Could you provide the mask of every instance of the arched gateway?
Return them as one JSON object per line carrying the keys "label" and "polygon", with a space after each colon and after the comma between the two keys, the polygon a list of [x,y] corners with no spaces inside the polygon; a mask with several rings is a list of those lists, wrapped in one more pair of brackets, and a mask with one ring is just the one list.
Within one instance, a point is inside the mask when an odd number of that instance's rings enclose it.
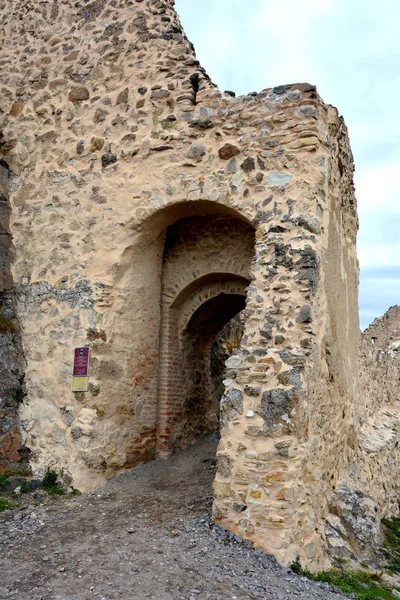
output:
{"label": "arched gateway", "polygon": [[[0,376],[0,470],[27,461],[37,477],[55,468],[64,482],[82,490],[93,490],[111,476],[147,460],[166,455],[222,425],[214,487],[214,519],[288,564],[297,558],[314,568],[326,567],[337,548],[346,553],[359,530],[370,531],[370,522],[342,538],[350,525],[340,511],[344,500],[372,493],[377,503],[373,518],[391,514],[398,508],[398,432],[385,417],[375,422],[375,416],[396,413],[396,393],[375,400],[392,376],[375,380],[385,384],[358,388],[359,333],[357,303],[358,268],[355,245],[357,218],[353,181],[353,161],[343,118],[307,83],[280,86],[236,98],[217,89],[198,62],[170,0],[101,0],[77,2],[73,0],[0,0],[0,38],[3,43],[0,100]],[[70,379],[75,348],[90,349],[89,383],[86,391],[72,391]],[[223,370],[222,333],[233,319],[243,337]],[[375,431],[383,431],[384,445],[375,443]]]}
{"label": "arched gateway", "polygon": [[184,445],[195,440],[199,434],[214,431],[218,426],[219,407],[212,384],[211,359],[211,349],[216,336],[223,327],[245,307],[246,287],[249,283],[251,262],[254,254],[254,229],[238,218],[222,214],[205,215],[182,218],[167,228],[162,273],[159,367],[157,453],[164,456],[172,451],[176,445]]}

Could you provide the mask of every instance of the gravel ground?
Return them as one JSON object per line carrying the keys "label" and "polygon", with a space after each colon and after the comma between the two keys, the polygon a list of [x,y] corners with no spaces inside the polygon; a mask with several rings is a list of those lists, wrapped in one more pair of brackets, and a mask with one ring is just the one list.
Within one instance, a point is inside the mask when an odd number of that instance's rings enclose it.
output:
{"label": "gravel ground", "polygon": [[24,600],[127,600],[152,598],[158,600],[229,600],[256,599],[273,600],[314,599],[337,600],[344,597],[333,590],[328,584],[311,582],[281,567],[271,558],[216,526],[210,521],[211,485],[214,474],[215,439],[209,438],[192,448],[181,452],[167,461],[155,461],[139,467],[111,480],[98,493],[43,501],[43,496],[36,494],[36,505],[29,502],[17,510],[0,513],[0,598]]}

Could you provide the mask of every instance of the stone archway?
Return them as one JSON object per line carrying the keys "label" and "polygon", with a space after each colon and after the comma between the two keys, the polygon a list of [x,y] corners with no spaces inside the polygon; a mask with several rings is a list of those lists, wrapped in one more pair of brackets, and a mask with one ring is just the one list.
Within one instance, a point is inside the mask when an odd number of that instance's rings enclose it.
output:
{"label": "stone archway", "polygon": [[217,430],[219,426],[219,401],[223,392],[218,384],[224,370],[221,364],[225,357],[223,353],[215,357],[216,351],[212,352],[218,333],[237,315],[245,308],[245,296],[240,294],[228,294],[222,293],[204,302],[194,313],[180,338],[180,351],[181,359],[180,368],[182,376],[183,393],[182,400],[182,412],[175,441],[177,445],[186,445],[195,441],[203,435]]}
{"label": "stone archway", "polygon": [[159,456],[168,456],[177,447],[185,446],[204,434],[218,428],[218,401],[212,380],[211,365],[211,349],[217,333],[236,315],[245,308],[246,289],[250,281],[250,267],[254,251],[254,230],[249,224],[229,215],[213,214],[182,218],[167,228],[162,273],[161,314],[157,430],[157,451]]}

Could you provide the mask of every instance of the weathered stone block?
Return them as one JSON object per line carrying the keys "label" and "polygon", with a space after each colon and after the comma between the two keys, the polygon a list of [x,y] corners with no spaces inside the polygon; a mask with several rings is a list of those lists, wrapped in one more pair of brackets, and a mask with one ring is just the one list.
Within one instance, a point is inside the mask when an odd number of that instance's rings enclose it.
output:
{"label": "weathered stone block", "polygon": [[227,160],[232,158],[240,153],[240,148],[232,144],[228,143],[227,143],[218,150],[218,154],[221,159]]}
{"label": "weathered stone block", "polygon": [[88,88],[85,86],[74,86],[70,91],[68,97],[68,99],[72,102],[81,102],[89,99],[90,95]]}

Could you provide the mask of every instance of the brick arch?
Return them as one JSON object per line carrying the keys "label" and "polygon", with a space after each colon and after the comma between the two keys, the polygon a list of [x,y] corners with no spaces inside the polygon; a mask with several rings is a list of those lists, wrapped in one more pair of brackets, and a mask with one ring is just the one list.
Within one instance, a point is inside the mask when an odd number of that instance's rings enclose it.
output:
{"label": "brick arch", "polygon": [[[213,273],[210,282],[206,276],[194,281],[195,288],[187,297],[184,289],[173,304],[175,308],[178,308],[178,331],[181,336],[194,314],[205,302],[222,294],[231,295],[239,295],[246,296],[246,289],[249,284],[249,280],[236,275],[224,273],[223,274]],[[213,279],[218,275],[222,276],[221,279]]]}
{"label": "brick arch", "polygon": [[256,227],[255,216],[255,212],[252,208],[240,206],[229,197],[217,200],[205,197],[194,200],[186,199],[168,199],[164,197],[161,201],[151,201],[138,207],[136,217],[134,228],[139,231],[146,231],[154,233],[158,235],[163,229],[172,225],[182,218],[206,215],[219,214],[231,216],[246,223],[254,228]]}
{"label": "brick arch", "polygon": [[[198,370],[205,373],[207,360],[209,365],[212,339],[218,332],[218,326],[226,325],[225,315],[235,314],[244,307],[247,287],[251,279],[250,270],[254,252],[255,237],[254,229],[248,222],[229,213],[207,213],[182,218],[168,227],[166,233],[162,272],[160,345],[159,354],[159,374],[157,407],[157,451],[160,456],[168,456],[176,446],[185,444],[184,423],[185,404],[188,396],[187,373],[182,370],[186,360],[189,346],[194,363],[198,358],[195,354],[197,344],[203,361]],[[191,332],[191,342],[185,346],[189,325],[194,317],[206,305],[209,312],[205,314],[206,320],[203,324],[204,336]],[[207,413],[207,399],[203,397],[199,403],[203,406],[205,417],[212,428],[212,420]],[[196,423],[197,432],[207,431],[207,424]],[[197,342],[192,344],[197,334]]]}

